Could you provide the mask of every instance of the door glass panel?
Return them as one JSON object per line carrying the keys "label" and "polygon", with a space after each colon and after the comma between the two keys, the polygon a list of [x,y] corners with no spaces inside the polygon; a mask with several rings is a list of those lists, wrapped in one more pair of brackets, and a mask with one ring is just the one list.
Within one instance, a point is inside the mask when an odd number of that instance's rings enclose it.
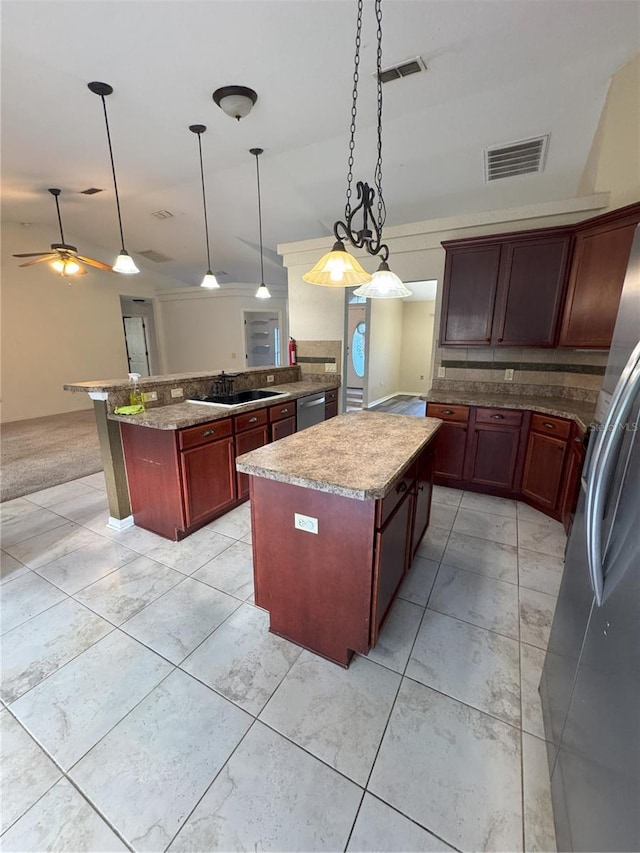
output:
{"label": "door glass panel", "polygon": [[366,325],[363,320],[356,325],[352,338],[351,345],[351,357],[353,369],[358,377],[363,378],[365,370],[365,343]]}

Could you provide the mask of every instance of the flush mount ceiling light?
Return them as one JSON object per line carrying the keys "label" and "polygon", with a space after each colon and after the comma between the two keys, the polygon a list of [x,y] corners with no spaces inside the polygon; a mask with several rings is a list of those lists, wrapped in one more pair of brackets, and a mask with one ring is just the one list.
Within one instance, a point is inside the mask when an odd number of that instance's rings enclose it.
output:
{"label": "flush mount ceiling light", "polygon": [[[371,298],[385,298],[411,295],[409,291],[395,274],[391,273],[388,266],[389,250],[387,245],[382,243],[382,231],[386,216],[382,187],[382,21],[381,0],[375,0],[375,12],[377,24],[377,158],[374,176],[375,189],[360,180],[356,184],[358,203],[351,208],[356,126],[363,4],[363,0],[358,0],[349,149],[347,177],[346,201],[343,221],[339,220],[334,223],[334,234],[336,241],[333,247],[303,278],[305,282],[322,286],[345,287],[356,285],[365,285],[355,293]],[[364,270],[357,260],[345,250],[345,241],[373,256],[379,255],[381,260],[378,271],[372,276]],[[362,215],[362,227],[355,226],[355,218]],[[377,208],[374,214],[374,200],[377,191]],[[389,285],[393,276],[393,288]]]}
{"label": "flush mount ceiling light", "polygon": [[189,126],[189,130],[197,136],[198,142],[200,169],[205,230],[207,261],[207,270],[202,281],[200,286],[206,289],[218,289],[220,286],[214,274],[211,269],[210,252],[210,246],[206,200],[201,140],[201,136],[206,130],[206,126],[198,124]]}
{"label": "flush mount ceiling light", "polygon": [[257,191],[258,203],[259,236],[260,242],[260,263],[261,273],[260,284],[256,293],[256,298],[267,299],[272,297],[264,281],[263,248],[262,223],[261,206],[260,178],[259,171],[259,156],[263,153],[263,149],[259,148],[252,148],[249,153],[254,155],[256,159]]}
{"label": "flush mount ceiling light", "polygon": [[105,97],[113,93],[113,87],[109,84],[95,81],[87,84],[90,91],[101,98],[103,107],[106,129],[109,154],[112,172],[113,177],[118,219],[121,241],[121,250],[112,268],[114,272],[125,274],[136,274],[140,272],[133,260],[125,248],[121,212],[113,153],[107,111]]}
{"label": "flush mount ceiling light", "polygon": [[253,89],[243,86],[224,86],[214,91],[212,96],[215,103],[229,116],[239,121],[242,118],[249,114],[257,100],[257,94]]}
{"label": "flush mount ceiling light", "polygon": [[101,269],[111,271],[111,267],[97,260],[83,256],[77,255],[77,248],[65,242],[58,198],[61,193],[60,188],[51,188],[47,191],[54,197],[59,225],[61,242],[51,244],[51,252],[43,252],[14,254],[13,257],[24,258],[35,258],[18,266],[25,267],[39,263],[49,261],[51,267],[63,277],[87,274],[82,263]]}

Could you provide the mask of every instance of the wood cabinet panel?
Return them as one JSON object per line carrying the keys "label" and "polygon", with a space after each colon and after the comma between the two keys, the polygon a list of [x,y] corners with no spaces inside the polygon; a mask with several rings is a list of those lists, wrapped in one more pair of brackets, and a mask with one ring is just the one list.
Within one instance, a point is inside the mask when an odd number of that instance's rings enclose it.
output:
{"label": "wood cabinet panel", "polygon": [[234,455],[234,439],[230,437],[181,452],[181,473],[187,526],[192,526],[220,512],[223,508],[235,502]]}
{"label": "wood cabinet panel", "polygon": [[[269,443],[269,428],[266,424],[254,429],[235,435],[235,456],[239,456],[264,446]],[[244,499],[249,495],[249,476],[240,472],[236,472],[237,488],[238,501]],[[235,459],[234,461],[234,471],[235,469]]]}
{"label": "wood cabinet panel", "polygon": [[502,427],[477,422],[469,437],[469,445],[465,459],[465,480],[473,484],[512,491],[514,489],[518,452],[520,441],[520,429],[508,426]]}
{"label": "wood cabinet panel", "polygon": [[606,348],[610,346],[636,223],[620,225],[611,222],[608,226],[598,227],[577,235],[559,343],[560,347],[583,347]]}
{"label": "wood cabinet panel", "polygon": [[520,410],[515,410],[499,408],[486,408],[477,408],[475,412],[475,423],[489,424],[501,426],[509,426],[520,427],[523,419],[523,412]]}
{"label": "wood cabinet panel", "polygon": [[210,422],[193,427],[182,429],[177,431],[179,448],[183,450],[232,435],[232,422],[230,418]]}
{"label": "wood cabinet panel", "polygon": [[570,434],[572,426],[571,421],[553,416],[544,415],[533,412],[531,419],[531,430],[559,438],[568,438]]}
{"label": "wood cabinet panel", "polygon": [[268,414],[267,409],[262,409],[260,410],[248,412],[234,417],[234,425],[236,433],[253,429],[268,422]]}
{"label": "wood cabinet panel", "polygon": [[410,561],[415,555],[418,547],[427,529],[430,517],[430,512],[433,488],[434,468],[434,451],[430,448],[427,456],[420,460],[419,471],[415,484],[414,520],[413,518],[410,552]]}
{"label": "wood cabinet panel", "polygon": [[450,421],[467,422],[469,417],[469,406],[428,403],[426,415],[430,417],[438,418],[442,420]]}
{"label": "wood cabinet panel", "polygon": [[412,495],[408,492],[382,530],[376,533],[374,576],[374,591],[371,645],[375,644],[381,626],[398,589],[407,570],[409,553],[408,544],[413,506]]}
{"label": "wood cabinet panel", "polygon": [[554,238],[549,236],[536,239],[513,240],[504,244],[501,257],[499,284],[492,342],[498,346],[527,346],[550,347],[555,345],[560,311],[564,291],[571,238],[568,233]]}
{"label": "wood cabinet panel", "polygon": [[581,474],[586,454],[583,442],[583,435],[578,432],[569,444],[565,473],[560,495],[559,508],[559,514],[565,530],[569,534],[576,508],[580,490]]}
{"label": "wood cabinet panel", "polygon": [[444,422],[436,435],[435,442],[435,474],[451,480],[462,481],[464,474],[464,463],[468,429],[466,424]]}
{"label": "wood cabinet panel", "polygon": [[541,507],[554,512],[557,506],[567,447],[567,441],[535,432],[531,432],[529,436],[521,490],[523,494]]}
{"label": "wood cabinet panel", "polygon": [[334,402],[328,402],[330,403],[325,402],[325,420],[329,419],[338,415],[338,405],[337,401]]}
{"label": "wood cabinet panel", "polygon": [[269,422],[273,423],[274,422],[285,419],[295,418],[296,414],[296,401],[290,401],[290,402],[272,406],[268,410]]}
{"label": "wood cabinet panel", "polygon": [[470,344],[487,345],[491,340],[499,270],[501,248],[500,244],[458,248],[447,251],[443,284],[443,301],[440,340],[440,345],[461,345]]}
{"label": "wood cabinet panel", "polygon": [[287,436],[294,434],[296,431],[296,417],[294,416],[276,422],[271,425],[271,440],[276,441]]}

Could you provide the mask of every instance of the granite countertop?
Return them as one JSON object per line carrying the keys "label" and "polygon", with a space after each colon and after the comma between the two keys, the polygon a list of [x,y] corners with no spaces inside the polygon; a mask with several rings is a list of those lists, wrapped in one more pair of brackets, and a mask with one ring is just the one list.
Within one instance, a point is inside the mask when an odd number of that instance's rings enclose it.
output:
{"label": "granite countertop", "polygon": [[[259,372],[276,374],[281,371],[290,369],[290,366],[278,367],[251,367],[235,370],[213,370],[207,371],[156,375],[141,377],[137,384],[142,387],[150,386],[173,385],[185,382],[212,379],[220,376],[223,371],[226,376],[232,377]],[[122,378],[117,379],[97,380],[63,384],[63,389],[68,391],[93,392],[111,392],[131,389],[130,380]]]}
{"label": "granite countertop", "polygon": [[304,379],[291,383],[267,386],[262,390],[277,391],[287,395],[286,397],[275,397],[231,407],[185,402],[151,408],[138,415],[125,415],[109,414],[108,419],[150,428],[166,430],[174,430],[222,419],[285,402],[338,387],[336,377],[330,378]]}
{"label": "granite countertop", "polygon": [[448,389],[442,390],[432,389],[420,398],[432,403],[445,403],[463,405],[507,408],[532,411],[574,420],[579,427],[585,431],[593,420],[596,406],[596,402],[588,402],[559,397],[534,396],[478,392],[456,392]]}
{"label": "granite countertop", "polygon": [[236,459],[236,469],[244,473],[303,487],[361,500],[374,500],[384,498],[401,473],[416,457],[436,432],[442,422],[438,419],[363,411],[341,415],[241,456]]}

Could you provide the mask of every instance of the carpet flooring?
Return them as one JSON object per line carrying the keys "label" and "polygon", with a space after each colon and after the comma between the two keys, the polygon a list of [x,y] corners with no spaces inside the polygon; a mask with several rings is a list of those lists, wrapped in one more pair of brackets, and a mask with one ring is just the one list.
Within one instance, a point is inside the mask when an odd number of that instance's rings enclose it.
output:
{"label": "carpet flooring", "polygon": [[103,470],[93,409],[2,424],[0,435],[0,501],[6,501]]}

